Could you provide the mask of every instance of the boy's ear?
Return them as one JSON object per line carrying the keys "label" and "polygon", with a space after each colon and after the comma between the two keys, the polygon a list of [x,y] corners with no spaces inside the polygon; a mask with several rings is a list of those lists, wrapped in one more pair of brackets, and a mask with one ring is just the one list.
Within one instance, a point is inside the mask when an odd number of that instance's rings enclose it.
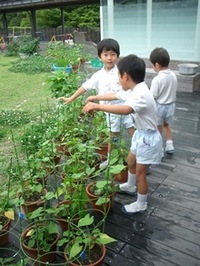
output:
{"label": "boy's ear", "polygon": [[125,72],[124,71],[123,75],[126,80],[128,79],[129,75]]}
{"label": "boy's ear", "polygon": [[156,62],[154,65],[154,67],[159,68],[160,66],[160,64]]}

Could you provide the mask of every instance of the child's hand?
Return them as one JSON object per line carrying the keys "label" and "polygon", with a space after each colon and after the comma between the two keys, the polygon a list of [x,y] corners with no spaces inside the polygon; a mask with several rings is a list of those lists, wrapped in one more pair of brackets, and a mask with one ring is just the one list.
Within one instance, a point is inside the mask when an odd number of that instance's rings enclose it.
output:
{"label": "child's hand", "polygon": [[71,102],[72,101],[71,98],[59,97],[58,100],[60,100],[64,102],[64,104],[67,104]]}
{"label": "child's hand", "polygon": [[96,101],[96,96],[89,96],[86,100],[85,102],[88,103],[88,102],[92,102]]}
{"label": "child's hand", "polygon": [[88,113],[92,111],[93,110],[97,110],[98,109],[98,105],[100,105],[95,103],[90,102],[88,103],[83,107],[83,111],[84,113]]}

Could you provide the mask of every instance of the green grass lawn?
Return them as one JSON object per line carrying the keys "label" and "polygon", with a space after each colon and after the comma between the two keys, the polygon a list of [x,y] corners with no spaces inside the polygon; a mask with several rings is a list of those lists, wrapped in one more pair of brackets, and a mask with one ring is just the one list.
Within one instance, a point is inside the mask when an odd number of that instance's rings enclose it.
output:
{"label": "green grass lawn", "polygon": [[[15,119],[15,111],[24,111],[33,116],[34,116],[40,112],[41,106],[43,109],[47,108],[47,104],[54,105],[55,101],[51,96],[51,91],[47,88],[51,85],[45,82],[50,73],[44,73],[36,74],[32,75],[24,73],[14,73],[9,70],[12,60],[16,60],[18,58],[10,57],[5,57],[4,54],[0,54],[0,112],[4,111],[9,110],[14,113],[10,117],[10,119]],[[16,138],[23,131],[26,125],[23,125],[15,128],[2,126],[0,122],[0,165],[1,167],[8,163],[10,159],[14,152],[14,148],[12,140],[12,133]],[[0,177],[1,179],[1,172]]]}
{"label": "green grass lawn", "polygon": [[1,75],[0,82],[0,110],[5,109],[22,109],[26,111],[34,112],[38,110],[40,105],[45,105],[48,98],[52,102],[50,90],[48,90],[49,84],[46,84],[46,80],[50,73],[46,73],[36,74],[32,75],[23,73],[14,73],[8,70],[11,66],[11,61],[17,59],[12,57],[6,57],[2,54],[0,54],[0,77]]}

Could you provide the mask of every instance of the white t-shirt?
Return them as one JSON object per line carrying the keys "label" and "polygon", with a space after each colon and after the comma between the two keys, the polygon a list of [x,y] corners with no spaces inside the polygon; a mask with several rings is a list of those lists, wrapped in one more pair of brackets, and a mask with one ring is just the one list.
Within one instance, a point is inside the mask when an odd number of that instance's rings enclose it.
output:
{"label": "white t-shirt", "polygon": [[172,103],[176,101],[177,82],[177,78],[174,72],[169,69],[165,69],[167,70],[162,70],[158,72],[157,76],[152,80],[150,90],[156,102],[160,104],[168,104]]}
{"label": "white t-shirt", "polygon": [[109,71],[107,71],[103,68],[92,75],[92,77],[82,84],[82,87],[87,91],[91,91],[89,90],[95,89],[98,95],[102,95],[110,93],[116,93],[116,92],[121,90],[122,95],[124,95],[123,99],[110,101],[100,101],[101,104],[112,104],[110,105],[117,104],[122,104],[124,103],[126,99],[126,95],[122,89],[122,88],[119,82],[118,73],[118,69],[116,65]]}
{"label": "white t-shirt", "polygon": [[[138,84],[132,89],[127,101],[125,104],[130,106],[134,111],[133,115],[135,123],[135,127],[139,130],[147,131],[150,130],[157,130],[157,117],[156,106],[155,101],[150,91],[145,82],[142,82]],[[116,93],[116,95],[120,100],[121,97],[121,92]]]}

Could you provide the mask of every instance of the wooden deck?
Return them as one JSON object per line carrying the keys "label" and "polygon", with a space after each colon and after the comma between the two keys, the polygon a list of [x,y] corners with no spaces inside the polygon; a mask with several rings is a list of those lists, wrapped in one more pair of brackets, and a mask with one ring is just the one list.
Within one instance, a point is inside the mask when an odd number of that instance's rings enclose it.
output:
{"label": "wooden deck", "polygon": [[[108,216],[106,222],[106,232],[118,240],[116,242],[107,246],[107,253],[103,266],[171,266],[175,265],[186,266],[200,266],[200,121],[200,93],[192,93],[178,92],[176,108],[175,123],[173,127],[175,152],[174,156],[166,156],[161,164],[153,167],[150,175],[148,175],[149,188],[148,209],[145,213],[128,216],[124,215],[121,211],[122,204],[126,204],[134,201],[136,197],[119,194],[116,195],[113,209]],[[14,234],[11,242],[12,247],[16,246],[16,250],[20,249]],[[4,250],[0,248],[0,255],[3,255]],[[66,265],[54,263],[48,265]],[[18,231],[12,230],[15,234]],[[20,220],[17,227],[19,227]]]}
{"label": "wooden deck", "polygon": [[108,248],[106,260],[104,265],[121,266],[130,266],[134,265],[139,266],[165,266],[179,265],[182,266],[195,266],[200,265],[200,121],[200,93],[190,93],[178,92],[177,95],[175,122],[173,127],[175,152],[174,156],[165,156],[163,162],[158,166],[153,167],[152,173],[148,177],[149,186],[148,209],[146,213],[127,216],[121,213],[121,205],[132,202],[133,198],[131,196],[117,195],[113,211],[108,217],[106,227],[106,231],[111,235],[118,239],[118,242]]}

